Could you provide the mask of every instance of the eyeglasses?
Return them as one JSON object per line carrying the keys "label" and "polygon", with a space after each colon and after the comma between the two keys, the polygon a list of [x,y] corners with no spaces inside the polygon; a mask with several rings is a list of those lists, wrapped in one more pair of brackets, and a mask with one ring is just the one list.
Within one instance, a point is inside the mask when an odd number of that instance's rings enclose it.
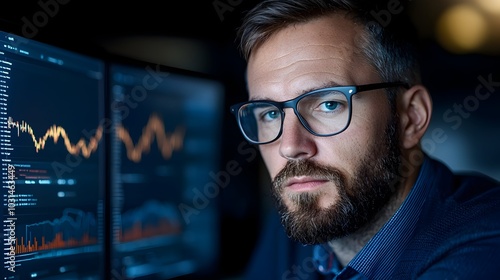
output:
{"label": "eyeglasses", "polygon": [[230,110],[235,116],[240,129],[246,139],[253,144],[265,144],[270,143],[278,139],[282,134],[285,115],[284,108],[292,108],[301,123],[312,135],[325,137],[336,135],[346,130],[350,123],[352,112],[352,96],[359,92],[392,87],[400,87],[409,88],[408,84],[400,82],[392,82],[388,83],[378,83],[354,86],[339,86],[320,89],[305,93],[293,99],[287,101],[281,102],[262,100],[244,102],[232,105]]}

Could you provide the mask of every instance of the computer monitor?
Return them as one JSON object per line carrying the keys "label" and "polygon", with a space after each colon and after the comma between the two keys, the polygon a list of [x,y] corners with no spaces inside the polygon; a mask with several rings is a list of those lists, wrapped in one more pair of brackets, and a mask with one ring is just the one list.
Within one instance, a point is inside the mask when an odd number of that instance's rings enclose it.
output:
{"label": "computer monitor", "polygon": [[0,31],[0,149],[2,172],[3,279],[102,279],[105,271],[105,236],[104,225],[105,191],[104,140],[106,136],[103,129],[105,93],[105,64],[102,60],[8,33]]}
{"label": "computer monitor", "polygon": [[110,86],[110,100],[109,105],[112,124],[109,154],[110,158],[111,216],[111,262],[112,276],[128,279],[167,279],[192,276],[196,279],[205,279],[216,272],[219,253],[219,230],[218,195],[224,186],[218,176],[221,150],[220,140],[222,125],[224,94],[223,84],[217,80],[192,73],[178,71],[151,64],[111,63],[109,68]]}

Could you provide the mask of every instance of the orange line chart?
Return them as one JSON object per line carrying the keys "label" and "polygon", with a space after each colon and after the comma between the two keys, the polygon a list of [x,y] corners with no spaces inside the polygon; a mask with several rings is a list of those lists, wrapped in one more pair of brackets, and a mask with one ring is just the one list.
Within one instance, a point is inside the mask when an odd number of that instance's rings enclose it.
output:
{"label": "orange line chart", "polygon": [[76,144],[72,144],[70,139],[63,127],[55,125],[50,126],[49,128],[42,137],[37,138],[31,126],[27,122],[23,121],[14,121],[12,117],[8,117],[7,126],[9,129],[15,127],[18,131],[18,137],[21,132],[24,133],[28,133],[31,137],[35,148],[37,153],[42,149],[44,149],[45,145],[49,138],[53,139],[54,143],[57,143],[60,137],[63,139],[65,147],[70,154],[74,155],[78,155],[81,153],[85,158],[89,158],[91,154],[97,150],[98,144],[102,137],[103,132],[103,128],[100,126],[98,127],[94,136],[89,139],[88,144],[82,137]]}
{"label": "orange line chart", "polygon": [[135,145],[128,131],[121,125],[117,125],[117,137],[124,143],[127,153],[128,159],[134,162],[140,162],[143,154],[148,153],[154,140],[156,139],[157,145],[164,159],[169,159],[172,155],[174,151],[182,149],[184,140],[185,128],[181,126],[177,127],[173,133],[169,134],[166,133],[162,119],[157,114],[152,114],[143,130],[141,135],[138,141]]}

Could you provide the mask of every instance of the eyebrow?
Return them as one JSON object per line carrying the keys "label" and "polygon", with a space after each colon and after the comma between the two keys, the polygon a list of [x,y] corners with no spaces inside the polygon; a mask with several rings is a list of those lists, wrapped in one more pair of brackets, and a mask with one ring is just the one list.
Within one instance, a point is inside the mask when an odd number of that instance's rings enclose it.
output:
{"label": "eyebrow", "polygon": [[[312,88],[307,88],[299,92],[299,93],[296,97],[313,91],[316,90],[327,88],[342,86],[345,86],[333,81],[329,81],[327,82],[322,84],[318,86],[310,87]],[[277,101],[272,99],[265,97],[267,98],[260,98],[259,96],[255,96],[255,97],[249,99],[248,101]]]}
{"label": "eyebrow", "polygon": [[306,93],[321,89],[335,87],[342,86],[344,86],[333,81],[329,81],[329,82],[324,83],[319,86],[314,87],[304,90],[298,95],[296,96],[302,95]]}

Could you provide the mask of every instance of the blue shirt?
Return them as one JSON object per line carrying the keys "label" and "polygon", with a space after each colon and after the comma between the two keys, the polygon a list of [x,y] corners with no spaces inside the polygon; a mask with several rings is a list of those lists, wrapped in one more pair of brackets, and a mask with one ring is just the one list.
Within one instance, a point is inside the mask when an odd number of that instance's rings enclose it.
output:
{"label": "blue shirt", "polygon": [[500,279],[500,183],[479,174],[455,175],[443,164],[426,156],[415,184],[404,202],[392,217],[346,266],[342,268],[328,245],[303,246],[287,238],[276,215],[270,222],[248,268],[246,279],[370,279]]}

